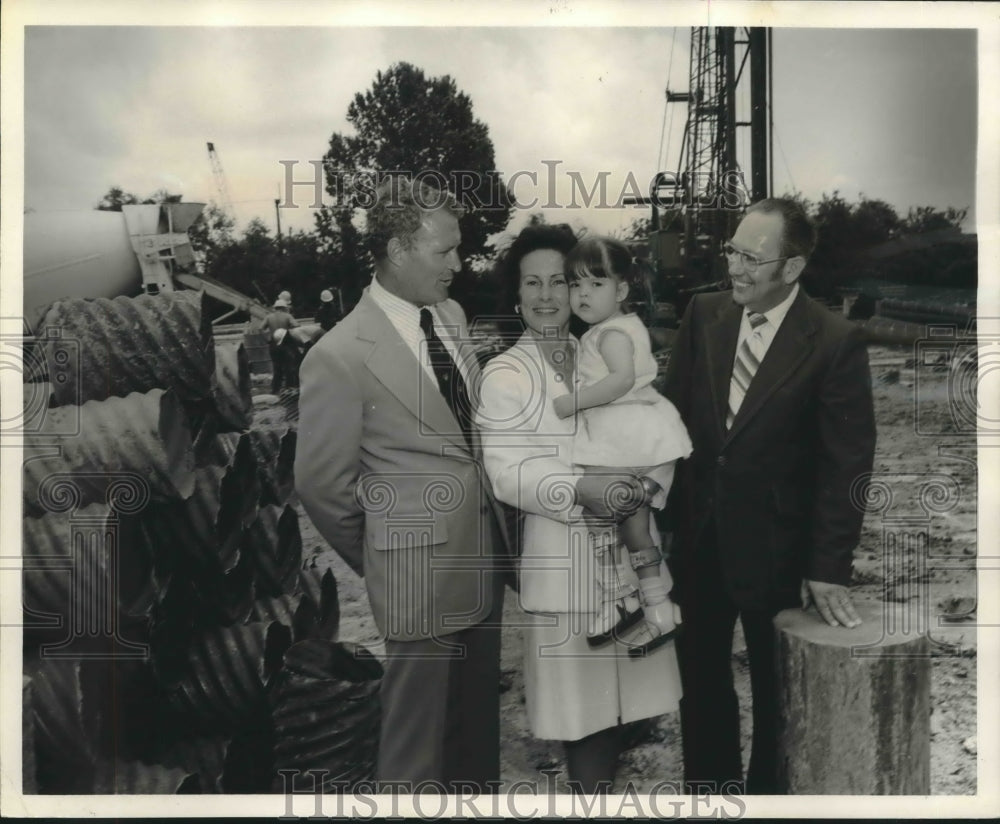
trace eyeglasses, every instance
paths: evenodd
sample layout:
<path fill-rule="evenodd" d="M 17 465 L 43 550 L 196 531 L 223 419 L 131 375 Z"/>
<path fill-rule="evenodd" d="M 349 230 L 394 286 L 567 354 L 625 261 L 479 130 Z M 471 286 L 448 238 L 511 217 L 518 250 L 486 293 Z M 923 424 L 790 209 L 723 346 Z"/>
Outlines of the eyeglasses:
<path fill-rule="evenodd" d="M 747 274 L 753 274 L 757 271 L 758 267 L 765 264 L 789 259 L 789 256 L 782 257 L 766 260 L 761 260 L 751 254 L 735 248 L 730 242 L 726 242 L 722 248 L 722 255 L 728 259 L 738 259 L 744 270 Z"/>

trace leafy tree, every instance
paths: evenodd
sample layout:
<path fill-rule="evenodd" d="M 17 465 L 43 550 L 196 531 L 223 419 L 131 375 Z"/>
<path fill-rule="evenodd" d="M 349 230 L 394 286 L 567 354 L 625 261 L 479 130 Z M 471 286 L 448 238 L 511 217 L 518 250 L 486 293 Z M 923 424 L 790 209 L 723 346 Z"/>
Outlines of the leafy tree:
<path fill-rule="evenodd" d="M 894 208 L 883 201 L 867 199 L 862 193 L 860 202 L 853 208 L 851 216 L 855 233 L 854 242 L 861 248 L 868 247 L 891 240 L 899 234 L 902 224 Z"/>
<path fill-rule="evenodd" d="M 178 203 L 182 201 L 183 195 L 170 193 L 165 189 L 162 188 L 157 190 L 141 202 L 145 205 L 165 203 Z"/>
<path fill-rule="evenodd" d="M 373 193 L 373 174 L 408 172 L 412 175 L 425 174 L 428 183 L 445 183 L 454 189 L 469 210 L 462 220 L 462 258 L 482 254 L 489 237 L 505 228 L 513 207 L 505 187 L 496 174 L 494 148 L 486 126 L 474 117 L 471 99 L 457 88 L 450 76 L 428 77 L 420 68 L 401 61 L 378 73 L 370 89 L 355 95 L 347 110 L 347 119 L 355 131 L 355 135 L 333 134 L 323 160 L 327 192 L 334 200 L 334 205 L 324 207 L 316 217 L 317 230 L 329 241 L 335 225 L 340 238 L 335 247 L 338 274 L 345 289 L 345 299 L 353 304 L 366 282 L 370 264 L 355 223 L 355 208 Z"/>
<path fill-rule="evenodd" d="M 231 239 L 229 243 L 210 244 L 204 267 L 205 274 L 268 304 L 285 288 L 292 292 L 295 312 L 307 315 L 314 311 L 322 289 L 338 285 L 331 276 L 330 253 L 315 232 L 296 231 L 285 235 L 280 244 L 261 220 L 255 217 L 249 224 L 239 239 Z"/>
<path fill-rule="evenodd" d="M 96 210 L 109 211 L 122 211 L 123 205 L 146 205 L 162 203 L 174 203 L 181 202 L 183 196 L 169 193 L 166 189 L 160 189 L 143 199 L 130 192 L 125 192 L 121 187 L 112 186 L 95 207 Z"/>
<path fill-rule="evenodd" d="M 235 220 L 213 202 L 208 204 L 188 231 L 192 246 L 201 257 L 204 271 L 210 274 L 221 251 L 236 242 L 233 236 Z"/>
<path fill-rule="evenodd" d="M 125 192 L 121 187 L 112 186 L 95 207 L 96 210 L 107 211 L 122 211 L 123 205 L 132 205 L 140 203 L 140 199 L 134 194 Z"/>
<path fill-rule="evenodd" d="M 616 232 L 615 235 L 621 241 L 627 243 L 644 243 L 648 241 L 650 231 L 652 227 L 650 218 L 644 216 L 635 218 L 623 229 Z"/>
<path fill-rule="evenodd" d="M 929 206 L 910 209 L 906 218 L 901 219 L 893 207 L 883 201 L 862 197 L 857 204 L 850 204 L 835 190 L 832 195 L 824 194 L 818 204 L 810 210 L 819 232 L 817 247 L 802 277 L 805 286 L 814 296 L 833 297 L 838 288 L 866 276 L 901 282 L 956 286 L 975 285 L 976 245 L 960 241 L 959 228 L 967 210 L 949 207 L 941 211 Z M 943 229 L 955 230 L 956 243 L 927 242 L 919 239 L 919 235 Z"/>
<path fill-rule="evenodd" d="M 957 209 L 950 207 L 943 211 L 939 211 L 930 206 L 909 208 L 907 216 L 903 222 L 903 226 L 908 234 L 918 234 L 952 228 L 959 229 L 967 214 L 967 209 Z"/>
<path fill-rule="evenodd" d="M 346 309 L 356 303 L 369 279 L 371 264 L 361 232 L 355 224 L 355 212 L 353 208 L 324 206 L 315 214 L 317 245 L 326 262 L 330 285 L 341 288 Z"/>
<path fill-rule="evenodd" d="M 271 237 L 267 228 L 259 219 L 254 219 L 249 224 L 240 239 L 211 247 L 211 254 L 207 255 L 203 271 L 206 275 L 226 284 L 247 295 L 269 304 L 280 290 L 277 284 L 279 279 L 279 254 L 275 240 Z"/>

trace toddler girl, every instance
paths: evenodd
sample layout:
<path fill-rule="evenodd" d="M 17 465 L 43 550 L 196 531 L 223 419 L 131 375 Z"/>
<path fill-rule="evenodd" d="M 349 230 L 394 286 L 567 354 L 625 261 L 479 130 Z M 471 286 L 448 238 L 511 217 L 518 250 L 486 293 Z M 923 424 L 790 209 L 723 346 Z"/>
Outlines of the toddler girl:
<path fill-rule="evenodd" d="M 613 239 L 596 237 L 582 239 L 565 260 L 570 286 L 570 302 L 573 313 L 591 325 L 580 341 L 577 392 L 554 399 L 555 413 L 563 419 L 581 411 L 574 449 L 574 462 L 593 472 L 614 469 L 639 475 L 646 493 L 644 504 L 621 524 L 621 535 L 638 579 L 641 605 L 634 588 L 619 581 L 611 551 L 604 552 L 597 565 L 602 604 L 588 631 L 588 642 L 595 647 L 617 640 L 630 647 L 630 654 L 641 656 L 671 639 L 676 627 L 673 605 L 668 599 L 670 578 L 661 561 L 659 542 L 650 535 L 650 506 L 664 507 L 677 459 L 690 455 L 691 443 L 676 408 L 650 385 L 657 372 L 647 329 L 637 316 L 624 310 L 625 302 L 637 276 L 637 267 L 627 246 Z"/>

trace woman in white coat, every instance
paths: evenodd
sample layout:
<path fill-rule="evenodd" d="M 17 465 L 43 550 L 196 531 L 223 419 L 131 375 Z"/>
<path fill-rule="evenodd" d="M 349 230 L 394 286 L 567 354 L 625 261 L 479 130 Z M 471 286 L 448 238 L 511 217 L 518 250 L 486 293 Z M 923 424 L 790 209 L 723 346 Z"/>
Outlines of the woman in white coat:
<path fill-rule="evenodd" d="M 595 576 L 595 541 L 614 543 L 623 580 L 634 585 L 635 577 L 613 528 L 596 533 L 582 519 L 582 503 L 597 511 L 600 497 L 572 460 L 574 418 L 559 419 L 552 408 L 552 398 L 573 390 L 575 339 L 570 333 L 569 287 L 563 270 L 564 257 L 577 241 L 568 225 L 543 225 L 524 228 L 499 265 L 512 297 L 511 306 L 524 324 L 523 334 L 509 349 L 484 365 L 477 418 L 483 437 L 485 465 L 497 498 L 524 514 L 518 574 L 520 607 L 529 615 L 523 628 L 526 704 L 530 730 L 539 738 L 564 741 L 569 778 L 588 794 L 611 786 L 622 744 L 621 724 L 677 710 L 680 684 L 673 642 L 641 659 L 630 658 L 620 645 L 593 649 L 587 643 L 588 621 L 600 601 Z"/>

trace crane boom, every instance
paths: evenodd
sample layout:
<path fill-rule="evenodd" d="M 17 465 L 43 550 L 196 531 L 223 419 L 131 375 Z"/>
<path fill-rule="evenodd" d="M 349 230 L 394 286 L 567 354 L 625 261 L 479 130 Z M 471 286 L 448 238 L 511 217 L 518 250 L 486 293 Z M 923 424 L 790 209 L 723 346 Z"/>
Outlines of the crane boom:
<path fill-rule="evenodd" d="M 751 27 L 693 27 L 691 32 L 687 91 L 666 90 L 667 105 L 684 104 L 687 112 L 677 171 L 659 171 L 654 178 L 649 197 L 623 199 L 624 205 L 643 204 L 652 206 L 648 257 L 658 276 L 661 294 L 681 311 L 690 292 L 720 287 L 728 275 L 719 250 L 734 230 L 747 203 L 768 197 L 770 174 L 770 34 L 766 29 Z M 741 152 L 739 136 L 749 129 L 749 152 Z"/>
<path fill-rule="evenodd" d="M 207 146 L 209 158 L 216 187 L 219 198 L 219 208 L 223 210 L 227 216 L 235 220 L 236 216 L 234 208 L 229 194 L 225 176 L 220 159 L 213 142 L 207 142 Z"/>

